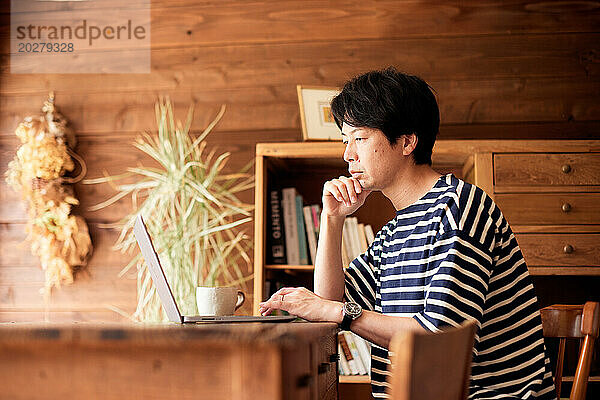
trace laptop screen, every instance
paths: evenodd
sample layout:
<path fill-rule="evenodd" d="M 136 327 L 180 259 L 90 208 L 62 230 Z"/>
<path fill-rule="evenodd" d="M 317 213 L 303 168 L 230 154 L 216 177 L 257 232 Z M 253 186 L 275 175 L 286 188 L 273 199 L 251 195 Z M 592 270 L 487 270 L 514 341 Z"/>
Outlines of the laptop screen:
<path fill-rule="evenodd" d="M 138 215 L 135 222 L 133 231 L 143 256 L 150 272 L 151 276 L 168 318 L 172 322 L 182 323 L 183 319 L 178 309 L 175 299 L 169 286 L 159 260 L 144 222 L 141 215 Z"/>

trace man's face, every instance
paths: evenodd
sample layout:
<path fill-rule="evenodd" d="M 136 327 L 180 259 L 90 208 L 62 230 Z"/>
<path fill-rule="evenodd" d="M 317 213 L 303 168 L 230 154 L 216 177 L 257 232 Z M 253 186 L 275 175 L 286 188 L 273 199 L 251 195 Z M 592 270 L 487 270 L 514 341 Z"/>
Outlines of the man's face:
<path fill-rule="evenodd" d="M 396 174 L 405 167 L 408 157 L 402 155 L 402 146 L 399 144 L 392 146 L 389 142 L 381 130 L 371 128 L 359 127 L 354 127 L 343 123 L 342 132 L 342 139 L 346 147 L 343 158 L 348 164 L 348 170 L 352 176 L 357 179 L 363 188 L 370 190 L 383 190 L 393 182 Z"/>

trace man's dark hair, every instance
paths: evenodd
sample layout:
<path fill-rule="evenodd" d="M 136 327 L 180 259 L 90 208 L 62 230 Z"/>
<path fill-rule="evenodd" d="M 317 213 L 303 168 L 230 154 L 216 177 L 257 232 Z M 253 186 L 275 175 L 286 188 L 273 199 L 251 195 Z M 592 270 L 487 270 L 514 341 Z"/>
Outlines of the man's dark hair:
<path fill-rule="evenodd" d="M 333 98 L 331 105 L 332 115 L 341 130 L 344 123 L 354 127 L 362 127 L 375 128 L 381 130 L 391 145 L 395 145 L 401 136 L 413 133 L 417 136 L 418 142 L 413 154 L 415 164 L 426 164 L 431 165 L 431 156 L 434 143 L 439 130 L 440 121 L 438 104 L 430 86 L 419 77 L 398 72 L 394 67 L 378 71 L 372 71 L 356 77 L 346 83 L 340 94 Z"/>

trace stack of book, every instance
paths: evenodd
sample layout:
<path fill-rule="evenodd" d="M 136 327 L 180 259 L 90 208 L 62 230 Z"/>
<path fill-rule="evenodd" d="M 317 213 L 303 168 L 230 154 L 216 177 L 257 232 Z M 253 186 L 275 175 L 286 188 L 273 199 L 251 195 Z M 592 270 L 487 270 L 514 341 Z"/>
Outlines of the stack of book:
<path fill-rule="evenodd" d="M 320 204 L 304 205 L 302 196 L 292 187 L 279 190 L 269 190 L 267 253 L 267 264 L 305 265 L 314 264 L 319 234 L 321 208 Z M 342 243 L 342 260 L 344 266 L 348 266 L 351 261 L 366 250 L 373 240 L 374 236 L 372 227 L 358 222 L 357 217 L 347 217 L 344 224 Z"/>
<path fill-rule="evenodd" d="M 371 245 L 374 239 L 374 235 L 372 227 L 358 222 L 357 217 L 347 217 L 344 222 L 344 225 L 342 237 L 342 262 L 344 266 L 348 266 L 351 261 L 366 251 L 369 245 Z"/>
<path fill-rule="evenodd" d="M 343 331 L 338 334 L 338 352 L 340 356 L 338 366 L 340 375 L 370 375 L 371 356 L 370 355 L 370 344 L 365 340 L 351 332 Z"/>

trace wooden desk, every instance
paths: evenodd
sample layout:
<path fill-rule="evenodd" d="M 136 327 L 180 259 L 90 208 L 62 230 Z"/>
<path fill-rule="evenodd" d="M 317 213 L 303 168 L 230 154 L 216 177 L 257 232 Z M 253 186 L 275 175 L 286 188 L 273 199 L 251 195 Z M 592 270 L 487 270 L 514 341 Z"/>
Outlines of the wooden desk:
<path fill-rule="evenodd" d="M 337 399 L 337 347 L 336 324 L 330 323 L 237 324 L 199 325 L 67 324 L 38 324 L 0 324 L 0 397 L 6 399 L 159 399 Z"/>

